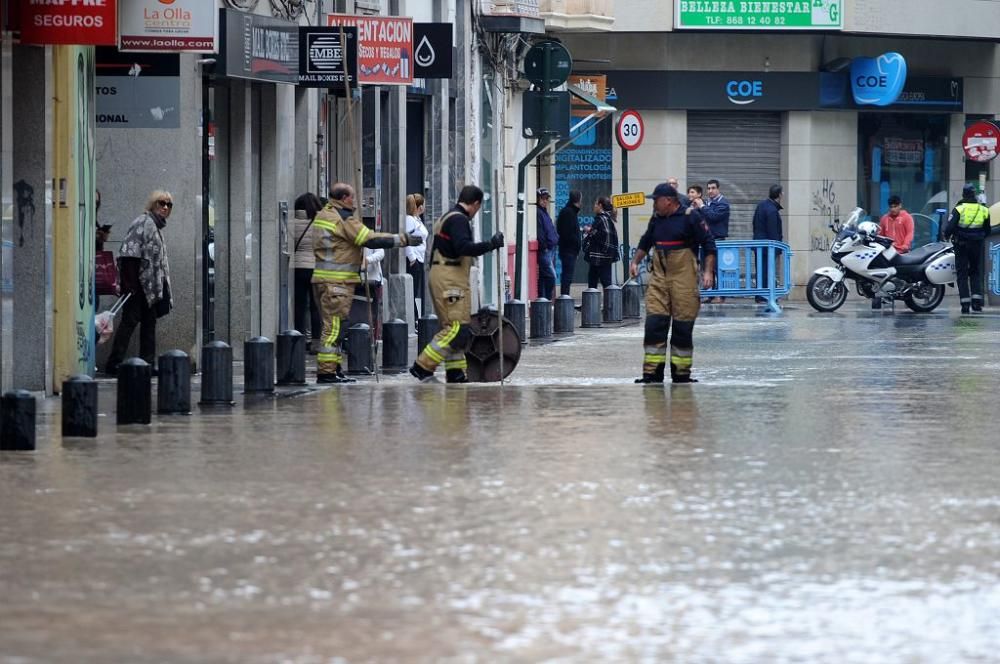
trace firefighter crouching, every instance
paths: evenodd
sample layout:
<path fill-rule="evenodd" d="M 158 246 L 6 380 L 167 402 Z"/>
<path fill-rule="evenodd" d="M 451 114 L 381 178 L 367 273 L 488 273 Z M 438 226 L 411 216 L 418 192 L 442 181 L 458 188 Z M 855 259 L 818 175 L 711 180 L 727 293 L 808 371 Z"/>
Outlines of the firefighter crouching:
<path fill-rule="evenodd" d="M 481 208 L 484 194 L 480 188 L 467 184 L 461 191 L 456 206 L 442 216 L 434 225 L 429 284 L 433 304 L 442 328 L 424 349 L 410 369 L 412 375 L 421 380 L 430 380 L 439 364 L 445 363 L 447 383 L 466 383 L 466 351 L 473 337 L 468 325 L 471 321 L 471 301 L 470 272 L 474 258 L 504 246 L 504 236 L 498 232 L 488 241 L 474 243 L 471 220 Z"/>
<path fill-rule="evenodd" d="M 329 204 L 318 213 L 313 223 L 312 233 L 316 262 L 312 277 L 314 295 L 318 303 L 322 320 L 322 340 L 317 355 L 317 383 L 349 383 L 355 380 L 346 377 L 342 370 L 342 343 L 347 331 L 346 323 L 357 284 L 362 283 L 359 274 L 362 264 L 364 248 L 390 248 L 420 244 L 420 238 L 410 238 L 406 233 L 394 234 L 372 232 L 355 215 L 355 192 L 349 184 L 337 183 L 331 187 Z"/>
<path fill-rule="evenodd" d="M 656 186 L 650 198 L 654 200 L 654 214 L 638 245 L 638 249 L 630 265 L 631 277 L 637 277 L 640 263 L 649 253 L 652 265 L 645 297 L 646 311 L 643 374 L 635 383 L 664 383 L 668 334 L 673 326 L 670 342 L 670 369 L 673 383 L 697 383 L 691 376 L 693 349 L 693 327 L 700 308 L 698 269 L 696 258 L 699 246 L 705 256 L 701 284 L 706 289 L 712 286 L 717 251 L 713 236 L 700 214 L 686 214 L 675 188 L 665 183 Z"/>

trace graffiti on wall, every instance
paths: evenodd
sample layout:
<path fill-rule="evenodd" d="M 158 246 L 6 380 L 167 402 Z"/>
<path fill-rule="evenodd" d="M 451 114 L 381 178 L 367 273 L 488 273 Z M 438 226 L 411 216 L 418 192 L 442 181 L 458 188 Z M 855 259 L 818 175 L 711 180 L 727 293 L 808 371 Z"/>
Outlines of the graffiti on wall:
<path fill-rule="evenodd" d="M 834 180 L 824 178 L 813 192 L 811 205 L 812 215 L 812 230 L 810 242 L 812 251 L 829 251 L 834 233 L 830 228 L 840 221 L 840 206 L 837 200 Z"/>

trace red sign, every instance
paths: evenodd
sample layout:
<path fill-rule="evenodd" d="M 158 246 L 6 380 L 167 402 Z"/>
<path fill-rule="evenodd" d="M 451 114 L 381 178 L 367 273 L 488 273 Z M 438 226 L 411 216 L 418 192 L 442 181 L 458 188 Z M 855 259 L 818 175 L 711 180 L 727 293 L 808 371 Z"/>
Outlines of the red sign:
<path fill-rule="evenodd" d="M 964 152 L 970 161 L 982 163 L 990 161 L 997 157 L 998 151 L 998 140 L 1000 140 L 1000 128 L 992 122 L 986 121 L 978 121 L 969 126 L 964 133 L 962 144 Z"/>
<path fill-rule="evenodd" d="M 115 0 L 19 0 L 19 15 L 21 44 L 99 45 L 117 45 L 117 5 Z"/>
<path fill-rule="evenodd" d="M 644 135 L 644 125 L 641 116 L 637 111 L 631 110 L 627 110 L 622 113 L 616 128 L 617 139 L 621 148 L 629 151 L 637 149 L 641 145 Z"/>
<path fill-rule="evenodd" d="M 411 18 L 397 17 L 378 17 L 336 14 L 327 14 L 327 26 L 358 27 L 358 81 L 362 84 L 409 85 L 413 84 L 413 23 Z"/>

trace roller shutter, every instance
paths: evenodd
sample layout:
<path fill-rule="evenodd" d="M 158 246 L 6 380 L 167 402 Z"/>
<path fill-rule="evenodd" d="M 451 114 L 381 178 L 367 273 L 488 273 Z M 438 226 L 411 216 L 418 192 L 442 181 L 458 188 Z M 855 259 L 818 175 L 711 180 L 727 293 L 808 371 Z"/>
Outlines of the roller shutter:
<path fill-rule="evenodd" d="M 704 187 L 708 179 L 717 179 L 732 208 L 730 223 L 729 239 L 748 239 L 752 237 L 752 217 L 756 204 L 767 197 L 769 186 L 780 182 L 781 114 L 748 112 L 688 112 L 688 161 L 687 184 L 699 184 Z"/>

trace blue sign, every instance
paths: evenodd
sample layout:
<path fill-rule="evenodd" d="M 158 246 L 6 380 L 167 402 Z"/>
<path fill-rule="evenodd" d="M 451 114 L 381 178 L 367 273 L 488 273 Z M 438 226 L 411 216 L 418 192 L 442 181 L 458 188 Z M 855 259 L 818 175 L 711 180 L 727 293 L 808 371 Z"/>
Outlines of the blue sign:
<path fill-rule="evenodd" d="M 860 105 L 887 106 L 892 105 L 899 97 L 906 83 L 907 67 L 904 57 L 897 52 L 889 52 L 874 58 L 855 58 L 851 66 L 851 87 L 855 102 Z"/>
<path fill-rule="evenodd" d="M 764 97 L 763 86 L 763 81 L 759 80 L 729 80 L 726 85 L 726 92 L 728 100 L 733 104 L 742 105 L 746 105 L 754 103 L 759 98 Z"/>

